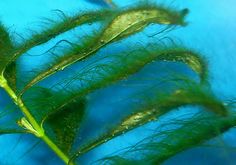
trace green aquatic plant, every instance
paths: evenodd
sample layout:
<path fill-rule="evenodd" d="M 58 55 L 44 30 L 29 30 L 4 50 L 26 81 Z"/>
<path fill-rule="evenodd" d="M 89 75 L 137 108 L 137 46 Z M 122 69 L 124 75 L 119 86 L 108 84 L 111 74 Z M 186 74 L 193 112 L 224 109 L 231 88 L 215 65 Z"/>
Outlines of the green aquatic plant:
<path fill-rule="evenodd" d="M 88 61 L 93 57 L 98 56 L 98 52 L 112 44 L 114 44 L 140 33 L 152 23 L 165 28 L 157 33 L 161 33 L 177 26 L 186 26 L 185 17 L 188 13 L 188 9 L 176 10 L 153 4 L 143 4 L 125 9 L 115 8 L 81 13 L 71 17 L 63 15 L 63 19 L 55 22 L 49 27 L 40 32 L 34 32 L 30 37 L 19 43 L 13 40 L 6 27 L 0 23 L 0 85 L 12 99 L 21 114 L 17 114 L 17 118 L 12 129 L 5 125 L 0 127 L 0 134 L 21 133 L 32 134 L 46 143 L 65 164 L 77 164 L 77 158 L 106 142 L 150 122 L 157 122 L 160 117 L 180 107 L 193 106 L 199 106 L 206 110 L 206 114 L 199 116 L 194 115 L 189 121 L 175 122 L 176 125 L 181 125 L 181 129 L 155 132 L 141 144 L 126 152 L 130 154 L 107 157 L 97 162 L 107 164 L 144 164 L 157 164 L 186 149 L 194 146 L 225 131 L 236 124 L 234 114 L 230 114 L 230 109 L 214 96 L 207 82 L 207 66 L 206 61 L 200 53 L 180 45 L 163 43 L 161 37 L 149 46 L 133 45 L 128 49 L 118 53 L 113 52 L 82 67 L 78 67 L 73 74 L 69 74 L 66 69 L 78 64 Z M 147 65 L 156 61 L 159 61 L 184 64 L 198 76 L 199 80 L 187 78 L 172 80 L 177 85 L 169 90 L 162 90 L 155 88 L 141 93 L 149 93 L 150 97 L 136 97 L 142 100 L 141 104 L 132 108 L 132 114 L 125 115 L 121 120 L 109 128 L 106 132 L 87 141 L 78 147 L 76 143 L 86 114 L 86 108 L 88 104 L 87 95 L 97 90 L 108 86 L 125 79 L 138 72 Z M 85 24 L 91 24 L 97 22 L 101 23 L 101 28 L 89 36 L 84 36 L 82 40 L 77 43 L 72 43 L 67 40 L 62 40 L 48 51 L 56 58 L 38 69 L 33 71 L 27 80 L 23 80 L 19 72 L 21 66 L 17 65 L 19 58 L 24 58 L 24 54 L 34 47 L 47 43 L 62 34 Z M 40 83 L 52 76 L 56 77 L 56 83 L 49 88 Z M 61 42 L 69 43 L 70 47 L 66 47 L 58 53 L 53 49 Z M 139 151 L 143 155 L 136 159 L 126 156 Z M 68 74 L 63 80 L 59 77 L 58 72 Z M 165 137 L 160 140 L 152 140 L 165 133 Z M 188 137 L 189 141 L 185 142 Z"/>

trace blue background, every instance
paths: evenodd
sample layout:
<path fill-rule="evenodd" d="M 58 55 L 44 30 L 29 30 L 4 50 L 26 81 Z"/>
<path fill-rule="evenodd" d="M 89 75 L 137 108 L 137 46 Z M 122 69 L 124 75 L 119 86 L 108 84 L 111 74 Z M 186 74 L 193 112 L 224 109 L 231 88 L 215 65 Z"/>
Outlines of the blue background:
<path fill-rule="evenodd" d="M 161 1 L 168 6 L 180 8 L 190 8 L 190 13 L 187 19 L 190 24 L 186 27 L 171 32 L 171 37 L 176 38 L 189 47 L 198 50 L 209 60 L 210 80 L 213 89 L 217 96 L 224 100 L 235 97 L 236 86 L 235 81 L 236 67 L 234 67 L 236 60 L 235 51 L 236 53 L 236 35 L 235 31 L 236 27 L 236 0 L 230 0 L 225 1 L 219 0 L 194 0 L 190 1 L 180 0 L 176 0 L 172 3 L 169 1 Z M 71 14 L 79 12 L 82 10 L 89 10 L 102 7 L 80 0 L 59 0 L 55 1 L 51 0 L 0 0 L 0 20 L 13 32 L 15 31 L 21 34 L 29 34 L 27 28 L 40 29 L 39 22 L 44 17 L 54 18 L 55 14 L 51 10 L 59 9 L 65 13 Z M 48 149 L 43 143 L 39 143 L 38 140 L 30 136 L 20 135 L 5 135 L 0 137 L 0 164 L 32 165 L 51 164 L 63 164 Z M 164 163 L 168 165 L 177 164 L 189 164 L 193 165 L 198 164 L 212 164 L 216 165 L 231 164 L 236 164 L 236 153 L 233 147 L 236 145 L 235 138 L 236 130 L 232 129 L 222 136 L 212 140 L 223 147 L 221 148 L 198 147 L 181 153 Z M 111 107 L 113 111 L 118 110 L 127 106 L 122 100 L 129 91 L 129 88 L 125 88 L 121 85 L 117 85 L 103 90 L 99 90 L 90 96 L 89 116 L 87 120 L 88 124 L 84 126 L 89 129 L 89 125 L 93 124 L 99 127 L 112 121 L 105 120 L 112 116 Z M 87 164 L 121 148 L 131 144 L 139 139 L 140 132 L 144 135 L 149 134 L 146 128 L 153 127 L 150 124 L 128 134 L 115 139 L 87 154 L 81 158 L 82 164 Z M 1 108 L 8 104 L 9 99 L 3 91 L 1 91 L 0 100 Z M 32 63 L 27 57 L 21 59 L 20 65 L 29 66 L 36 66 L 36 63 Z M 130 0 L 118 0 L 114 2 L 120 6 L 125 6 L 134 2 Z M 36 53 L 43 50 L 43 46 L 30 51 Z M 93 134 L 83 130 L 84 138 Z M 44 45 L 44 47 L 48 47 L 56 41 L 52 41 L 51 43 Z M 152 34 L 153 28 L 149 28 L 147 33 Z M 95 109 L 101 113 L 94 115 Z M 28 150 L 35 144 L 37 144 L 32 150 Z M 83 34 L 86 30 L 86 26 L 82 30 Z M 140 38 L 133 38 L 141 41 L 141 35 Z M 99 128 L 94 130 L 99 133 Z M 116 96 L 112 95 L 116 91 Z"/>

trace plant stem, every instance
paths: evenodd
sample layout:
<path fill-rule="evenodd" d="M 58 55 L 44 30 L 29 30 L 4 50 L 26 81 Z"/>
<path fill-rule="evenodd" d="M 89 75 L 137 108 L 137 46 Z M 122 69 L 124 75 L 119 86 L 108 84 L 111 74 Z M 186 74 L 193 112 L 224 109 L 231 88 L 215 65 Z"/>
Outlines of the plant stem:
<path fill-rule="evenodd" d="M 38 123 L 27 108 L 20 97 L 16 97 L 18 96 L 16 94 L 8 84 L 6 79 L 2 76 L 0 76 L 0 86 L 7 92 L 14 102 L 20 109 L 21 111 L 27 119 L 27 120 L 34 130 L 29 130 L 30 132 L 39 138 L 40 138 L 51 148 L 64 163 L 68 164 L 69 160 L 70 160 L 68 156 L 64 154 L 52 140 L 45 134 L 44 130 Z M 23 127 L 24 125 L 27 130 L 27 128 L 24 124 Z"/>
<path fill-rule="evenodd" d="M 68 164 L 70 159 L 67 157 L 69 156 L 67 156 L 59 149 L 57 145 L 54 145 L 56 144 L 52 142 L 50 138 L 46 135 L 44 133 L 44 136 L 40 138 L 55 152 L 58 156 L 59 157 L 67 164 Z"/>

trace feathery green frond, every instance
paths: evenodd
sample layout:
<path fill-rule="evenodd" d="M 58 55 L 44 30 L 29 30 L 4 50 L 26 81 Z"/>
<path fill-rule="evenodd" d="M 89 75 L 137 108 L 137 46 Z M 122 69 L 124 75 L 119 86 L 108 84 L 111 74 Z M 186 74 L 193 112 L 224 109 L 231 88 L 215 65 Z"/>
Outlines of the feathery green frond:
<path fill-rule="evenodd" d="M 131 149 L 127 149 L 123 154 L 115 156 L 106 157 L 100 160 L 100 164 L 119 164 L 121 163 L 128 164 L 126 165 L 135 163 L 140 164 L 144 163 L 148 165 L 159 164 L 173 156 L 185 150 L 201 144 L 206 141 L 217 136 L 226 131 L 232 127 L 236 125 L 236 120 L 235 116 L 225 117 L 202 115 L 195 115 L 189 119 L 174 119 L 174 121 L 167 122 L 164 127 L 172 124 L 178 126 L 177 130 L 174 128 L 166 130 L 157 130 L 154 134 L 147 138 L 140 144 Z M 129 157 L 129 155 L 135 154 L 133 153 L 140 155 L 139 159 L 135 159 L 134 157 Z"/>
<path fill-rule="evenodd" d="M 70 80 L 79 81 L 81 85 L 78 85 L 64 101 L 57 105 L 53 105 L 55 110 L 56 111 L 60 109 L 68 104 L 77 98 L 82 97 L 97 89 L 105 87 L 117 81 L 124 79 L 140 70 L 149 63 L 156 61 L 165 61 L 182 62 L 189 66 L 193 70 L 198 73 L 200 78 L 202 82 L 206 81 L 207 70 L 206 69 L 206 64 L 202 57 L 196 53 L 192 51 L 182 47 L 169 47 L 169 48 L 161 46 L 156 45 L 153 49 L 149 50 L 145 49 L 137 49 L 129 54 L 129 51 L 122 52 L 121 54 L 113 55 L 108 55 L 113 60 L 108 63 L 102 64 L 98 63 L 82 70 L 77 73 L 72 77 L 68 79 L 68 83 L 65 81 L 63 81 L 67 87 L 62 87 L 69 90 L 68 84 L 71 83 L 73 84 Z"/>
<path fill-rule="evenodd" d="M 84 153 L 112 139 L 133 129 L 143 125 L 149 122 L 157 119 L 164 114 L 165 114 L 174 109 L 181 107 L 190 105 L 194 105 L 198 106 L 199 105 L 205 108 L 210 111 L 222 116 L 226 116 L 228 112 L 227 108 L 210 93 L 205 90 L 201 89 L 201 86 L 195 85 L 190 85 L 192 86 L 183 87 L 177 90 L 173 93 L 169 95 L 165 94 L 164 95 L 157 92 L 155 97 L 151 100 L 147 101 L 146 105 L 144 106 L 133 114 L 127 117 L 118 124 L 114 128 L 110 130 L 104 135 L 103 135 L 96 140 L 80 148 L 78 152 L 74 156 L 72 159 L 74 159 Z"/>
<path fill-rule="evenodd" d="M 78 14 L 74 16 L 71 17 L 67 16 L 63 16 L 65 17 L 62 21 L 54 23 L 49 22 L 49 24 L 53 24 L 48 28 L 47 29 L 37 33 L 36 32 L 28 39 L 19 45 L 16 49 L 13 56 L 12 57 L 11 61 L 13 61 L 20 55 L 26 52 L 30 49 L 34 47 L 42 44 L 45 43 L 59 35 L 76 27 L 85 24 L 92 23 L 98 21 L 104 20 L 116 13 L 117 12 L 111 12 L 111 10 L 105 10 L 101 11 L 98 11 L 90 12 L 82 14 Z"/>
<path fill-rule="evenodd" d="M 6 80 L 7 80 L 9 85 L 11 86 L 14 91 L 17 91 L 17 84 L 16 80 L 17 76 L 17 67 L 16 69 L 17 65 L 16 62 L 12 62 L 6 69 L 4 73 L 4 76 Z"/>
<path fill-rule="evenodd" d="M 13 46 L 13 44 L 10 38 L 10 36 L 7 29 L 6 28 L 1 22 L 0 25 L 0 50 L 1 58 L 1 62 L 4 62 L 5 61 L 4 58 L 9 51 Z"/>
<path fill-rule="evenodd" d="M 124 79 L 133 74 L 139 71 L 144 66 L 149 63 L 156 61 L 166 61 L 183 62 L 192 68 L 198 74 L 202 81 L 204 81 L 206 73 L 206 65 L 199 55 L 185 48 L 178 48 L 172 47 L 168 48 L 155 46 L 155 49 L 148 50 L 142 49 L 135 51 L 130 54 L 127 51 L 117 55 L 110 55 L 109 57 L 114 60 L 105 64 L 96 63 L 96 64 L 82 70 L 67 80 L 69 84 L 71 80 L 78 80 L 81 84 L 76 87 L 71 86 L 67 87 L 59 88 L 65 90 L 65 92 L 60 91 L 51 93 L 49 90 L 41 88 L 32 88 L 24 98 L 27 104 L 31 109 L 33 114 L 36 113 L 35 116 L 41 123 L 47 118 L 46 114 L 50 114 L 59 111 L 67 105 L 73 103 L 77 99 L 85 96 L 94 90 L 102 88 L 107 86 L 117 81 Z M 43 105 L 43 107 L 37 107 L 39 105 Z M 67 81 L 63 81 L 67 85 Z M 73 88 L 73 91 L 69 88 Z M 35 100 L 35 103 L 31 102 Z M 43 108 L 44 111 L 40 110 Z"/>
<path fill-rule="evenodd" d="M 114 155 L 101 159 L 102 163 L 107 164 L 158 164 L 184 150 L 197 145 L 227 130 L 236 125 L 236 117 L 222 102 L 216 98 L 206 82 L 208 74 L 206 61 L 199 53 L 181 46 L 166 45 L 161 39 L 153 45 L 149 42 L 141 47 L 130 44 L 128 50 L 120 53 L 104 55 L 101 59 L 92 59 L 92 64 L 88 58 L 110 44 L 117 42 L 141 32 L 151 24 L 156 24 L 167 29 L 174 27 L 187 25 L 185 17 L 188 13 L 188 9 L 176 10 L 157 5 L 139 3 L 138 7 L 130 7 L 121 10 L 117 8 L 81 13 L 71 17 L 66 16 L 62 11 L 58 10 L 62 15 L 62 20 L 52 22 L 51 26 L 33 34 L 27 39 L 18 44 L 12 40 L 7 28 L 0 22 L 0 85 L 11 98 L 21 113 L 14 116 L 6 111 L 1 112 L 0 117 L 2 122 L 0 130 L 0 135 L 18 133 L 31 133 L 45 142 L 57 155 L 64 163 L 75 165 L 73 161 L 83 154 L 110 140 L 150 122 L 154 122 L 171 111 L 180 107 L 191 106 L 198 106 L 206 110 L 203 116 L 191 115 L 187 121 L 181 120 L 170 121 L 166 124 L 175 124 L 179 129 L 163 130 L 157 131 L 138 145 L 129 150 L 122 155 Z M 95 136 L 88 140 L 81 143 L 79 149 L 77 143 L 82 124 L 86 117 L 86 108 L 89 103 L 86 96 L 97 90 L 108 86 L 118 81 L 123 80 L 138 72 L 147 65 L 157 61 L 164 62 L 183 63 L 199 76 L 199 80 L 184 79 L 179 86 L 179 81 L 175 80 L 173 91 L 170 80 L 164 86 L 169 89 L 160 88 L 145 89 L 139 98 L 140 103 L 130 109 L 132 114 L 127 115 L 115 123 L 100 136 Z M 21 81 L 23 76 L 17 76 L 18 71 L 17 58 L 34 47 L 44 44 L 60 35 L 85 24 L 90 24 L 95 22 L 101 22 L 101 28 L 90 36 L 83 37 L 82 42 L 77 39 L 79 44 L 74 44 L 70 47 L 63 48 L 60 52 L 53 49 L 47 51 L 57 58 L 50 63 L 42 65 L 36 72 L 32 71 L 32 78 L 26 81 L 22 89 L 17 89 L 17 81 Z M 88 64 L 74 73 L 70 73 L 65 80 L 58 79 L 51 89 L 34 85 L 48 77 L 82 60 L 87 60 Z M 137 153 L 138 157 L 131 157 Z M 146 91 L 148 95 L 142 96 Z M 159 35 L 164 31 L 158 31 Z M 4 118 L 6 114 L 10 117 Z M 13 123 L 18 127 L 13 127 Z M 159 139 L 159 135 L 164 135 Z M 10 119 L 9 124 L 6 120 Z"/>
<path fill-rule="evenodd" d="M 66 55 L 65 55 L 46 70 L 43 71 L 34 77 L 25 87 L 22 92 L 23 93 L 29 88 L 40 81 L 53 74 L 76 62 L 84 59 L 92 55 L 102 48 L 110 43 L 117 41 L 134 34 L 142 30 L 151 23 L 154 23 L 164 25 L 184 25 L 184 18 L 186 11 L 184 10 L 180 12 L 172 11 L 166 9 L 161 7 L 146 6 L 142 6 L 134 9 L 130 9 L 126 11 L 123 11 L 116 16 L 113 20 L 108 23 L 101 32 L 90 41 L 81 48 L 81 46 L 78 48 L 74 48 L 74 51 L 70 52 Z"/>
<path fill-rule="evenodd" d="M 15 65 L 16 65 L 15 61 L 18 57 L 34 47 L 42 44 L 45 43 L 59 35 L 80 25 L 94 22 L 107 19 L 109 15 L 110 16 L 114 15 L 117 12 L 111 12 L 111 10 L 105 10 L 101 11 L 98 11 L 81 14 L 78 14 L 72 17 L 66 17 L 60 22 L 55 23 L 50 27 L 43 31 L 39 33 L 35 33 L 28 39 L 19 45 L 18 46 L 14 46 L 10 39 L 10 37 L 4 26 L 0 23 L 0 62 L 1 60 L 0 70 L 1 74 L 5 76 L 5 77 L 8 81 L 9 85 L 16 90 L 16 84 L 15 80 L 16 78 Z"/>
<path fill-rule="evenodd" d="M 16 70 L 15 66 L 16 64 L 14 63 L 10 66 L 8 70 L 7 69 L 5 74 L 4 71 L 5 67 L 8 62 L 10 58 L 10 53 L 11 55 L 13 48 L 14 50 L 14 44 L 11 39 L 7 29 L 0 23 L 0 72 L 1 76 L 6 78 L 10 86 L 15 90 L 16 90 Z"/>

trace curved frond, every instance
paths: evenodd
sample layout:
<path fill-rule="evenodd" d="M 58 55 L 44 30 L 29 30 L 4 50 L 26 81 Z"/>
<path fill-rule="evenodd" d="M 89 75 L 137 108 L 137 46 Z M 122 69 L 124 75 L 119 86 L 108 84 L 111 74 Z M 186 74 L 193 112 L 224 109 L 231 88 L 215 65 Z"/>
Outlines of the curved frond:
<path fill-rule="evenodd" d="M 68 79 L 68 82 L 63 81 L 66 87 L 58 88 L 63 90 L 68 89 L 69 91 L 67 97 L 64 97 L 64 101 L 62 100 L 57 104 L 53 104 L 52 112 L 57 111 L 74 101 L 75 99 L 86 96 L 88 94 L 98 89 L 103 88 L 107 86 L 120 80 L 126 79 L 126 78 L 142 69 L 146 65 L 155 61 L 163 61 L 182 62 L 187 65 L 199 75 L 201 82 L 205 82 L 207 76 L 206 64 L 202 57 L 195 52 L 185 48 L 177 47 L 163 48 L 160 46 L 155 46 L 154 49 L 149 50 L 143 49 L 138 49 L 130 54 L 126 51 L 116 55 L 109 55 L 109 57 L 113 57 L 113 61 L 105 64 L 98 63 L 80 71 L 72 77 Z M 73 83 L 67 87 L 66 86 L 72 82 L 70 81 L 79 81 L 80 83 L 75 89 L 72 87 Z M 69 87 L 73 88 L 73 91 L 70 91 Z"/>
<path fill-rule="evenodd" d="M 80 61 L 96 53 L 100 49 L 105 46 L 115 41 L 117 41 L 134 34 L 142 30 L 151 23 L 154 23 L 164 25 L 185 25 L 184 18 L 188 10 L 185 9 L 179 12 L 173 11 L 160 7 L 146 6 L 142 6 L 134 9 L 129 9 L 120 13 L 115 16 L 113 20 L 109 22 L 107 26 L 105 26 L 101 32 L 86 44 L 82 48 L 80 46 L 67 54 L 58 59 L 55 63 L 46 70 L 43 71 L 37 75 L 26 85 L 21 93 L 22 94 L 29 88 L 40 81 L 53 74 L 78 61 Z"/>
<path fill-rule="evenodd" d="M 29 108 L 31 113 L 35 118 L 35 119 L 41 126 L 45 131 L 48 137 L 50 137 L 57 146 L 66 154 L 70 154 L 70 150 L 80 128 L 81 122 L 84 119 L 87 103 L 85 98 L 79 98 L 75 99 L 69 104 L 57 111 L 53 111 L 55 107 L 53 106 L 65 98 L 67 94 L 62 92 L 55 92 L 51 90 L 44 88 L 37 88 L 26 98 L 25 103 Z"/>
<path fill-rule="evenodd" d="M 200 145 L 204 142 L 213 138 L 225 132 L 236 125 L 236 120 L 235 115 L 228 117 L 223 117 L 200 115 L 195 115 L 190 119 L 184 120 L 176 119 L 165 125 L 173 124 L 179 127 L 177 128 L 179 129 L 158 130 L 152 135 L 146 139 L 140 144 L 132 148 L 131 148 L 119 155 L 111 156 L 106 157 L 100 160 L 99 159 L 100 164 L 107 164 L 114 165 L 122 163 L 129 165 L 134 163 L 141 164 L 146 163 L 144 164 L 150 165 L 155 164 L 159 164 L 173 156 L 187 149 Z M 139 159 L 135 159 L 132 154 L 140 155 Z"/>
<path fill-rule="evenodd" d="M 192 105 L 201 106 L 205 108 L 210 111 L 222 116 L 226 116 L 228 112 L 227 108 L 210 93 L 202 89 L 197 85 L 190 86 L 181 88 L 173 93 L 169 95 L 163 95 L 157 94 L 153 99 L 148 101 L 144 107 L 124 119 L 112 129 L 108 131 L 105 135 L 103 135 L 94 141 L 80 148 L 76 154 L 71 158 L 71 161 L 82 154 L 87 152 L 104 143 L 110 140 L 131 130 L 141 126 L 149 122 L 157 119 L 164 114 L 165 114 L 174 109 L 185 106 Z"/>
<path fill-rule="evenodd" d="M 13 48 L 14 50 L 14 44 L 11 39 L 7 29 L 6 28 L 1 22 L 0 25 L 0 71 L 1 77 L 5 77 L 7 80 L 10 86 L 15 90 L 16 90 L 16 65 L 14 62 L 9 68 L 9 69 L 4 72 L 5 67 L 8 62 L 10 59 L 10 53 L 11 55 Z"/>

